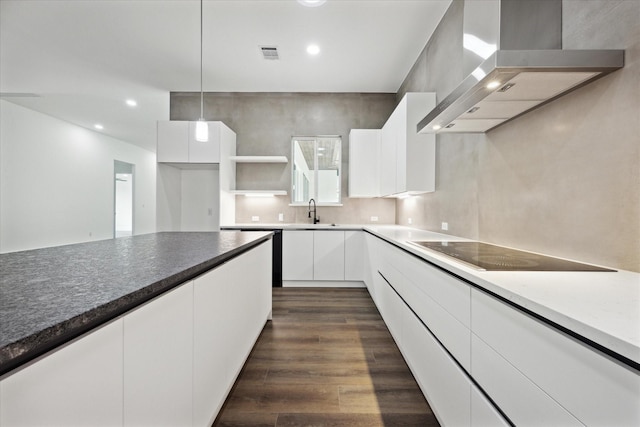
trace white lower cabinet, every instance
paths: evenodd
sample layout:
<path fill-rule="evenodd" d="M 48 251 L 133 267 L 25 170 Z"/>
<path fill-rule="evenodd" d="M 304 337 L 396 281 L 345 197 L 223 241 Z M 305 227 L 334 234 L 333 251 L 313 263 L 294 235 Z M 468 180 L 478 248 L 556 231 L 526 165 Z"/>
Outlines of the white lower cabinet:
<path fill-rule="evenodd" d="M 609 357 L 484 293 L 474 289 L 472 293 L 472 330 L 475 337 L 472 351 L 473 365 L 472 374 L 476 377 L 476 361 L 478 365 L 478 373 L 488 385 L 493 383 L 497 389 L 511 383 L 523 384 L 522 378 L 512 374 L 514 370 L 533 384 L 520 390 L 532 389 L 531 394 L 495 398 L 497 406 L 505 405 L 505 413 L 515 421 L 520 417 L 528 420 L 534 415 L 523 412 L 530 403 L 530 397 L 539 394 L 532 386 L 545 394 L 539 400 L 554 400 L 581 423 L 592 426 L 640 426 L 640 374 L 629 367 Z M 569 425 L 569 419 L 553 412 L 553 417 L 548 419 L 547 425 Z M 549 405 L 541 405 L 539 409 L 549 412 L 543 416 L 552 416 Z M 499 370 L 495 368 L 499 364 L 505 367 Z M 486 351 L 489 346 L 496 354 Z"/>
<path fill-rule="evenodd" d="M 473 359 L 472 374 L 475 379 L 500 407 L 510 420 L 517 425 L 546 426 L 581 426 L 581 423 L 501 356 L 473 334 L 472 339 L 472 354 Z"/>
<path fill-rule="evenodd" d="M 313 280 L 314 253 L 313 255 L 314 245 L 313 240 L 314 236 L 313 231 L 299 230 L 283 230 L 282 254 L 283 264 L 282 278 L 284 281 Z"/>
<path fill-rule="evenodd" d="M 0 426 L 116 426 L 122 424 L 123 410 L 123 320 L 119 319 L 95 331 L 88 334 L 0 381 Z"/>
<path fill-rule="evenodd" d="M 282 252 L 283 271 L 282 276 L 285 286 L 361 286 L 364 280 L 365 244 L 363 231 L 348 231 L 337 229 L 331 230 L 284 230 Z"/>
<path fill-rule="evenodd" d="M 227 395 L 271 312 L 271 275 L 266 273 L 271 267 L 271 242 L 267 242 L 240 257 L 235 258 L 215 269 L 215 274 L 206 274 L 194 279 L 194 341 L 193 364 L 193 425 L 199 426 L 211 425 L 225 400 Z"/>
<path fill-rule="evenodd" d="M 345 236 L 344 231 L 313 231 L 313 249 L 314 259 L 313 280 L 340 281 L 345 281 Z"/>
<path fill-rule="evenodd" d="M 124 317 L 124 426 L 163 426 L 192 425 L 193 314 L 193 283 L 189 282 L 155 299 L 130 313 Z"/>
<path fill-rule="evenodd" d="M 510 425 L 503 417 L 490 401 L 482 394 L 474 384 L 471 384 L 471 394 L 470 398 L 471 402 L 471 426 L 476 427 L 506 427 Z"/>
<path fill-rule="evenodd" d="M 405 309 L 403 320 L 403 343 L 401 350 L 414 376 L 440 423 L 445 426 L 467 426 L 471 425 L 470 401 L 471 383 L 469 379 L 431 334 L 409 309 Z"/>
<path fill-rule="evenodd" d="M 365 241 L 365 232 L 361 231 L 344 231 L 344 264 L 345 268 L 344 275 L 344 280 L 351 281 L 363 281 L 365 273 L 365 259 L 367 259 Z"/>

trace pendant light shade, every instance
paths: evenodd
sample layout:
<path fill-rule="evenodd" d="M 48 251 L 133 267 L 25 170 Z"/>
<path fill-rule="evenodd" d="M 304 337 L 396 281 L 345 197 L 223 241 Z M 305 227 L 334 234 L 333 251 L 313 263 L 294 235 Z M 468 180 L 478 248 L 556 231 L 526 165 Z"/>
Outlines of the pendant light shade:
<path fill-rule="evenodd" d="M 200 95 L 201 113 L 199 118 L 196 124 L 195 133 L 195 137 L 196 141 L 201 142 L 207 142 L 209 138 L 208 133 L 208 125 L 204 118 L 203 86 L 203 16 L 203 0 L 200 0 Z"/>
<path fill-rule="evenodd" d="M 208 123 L 203 119 L 205 118 L 201 118 L 196 122 L 195 133 L 195 140 L 199 142 L 207 142 L 208 140 Z"/>

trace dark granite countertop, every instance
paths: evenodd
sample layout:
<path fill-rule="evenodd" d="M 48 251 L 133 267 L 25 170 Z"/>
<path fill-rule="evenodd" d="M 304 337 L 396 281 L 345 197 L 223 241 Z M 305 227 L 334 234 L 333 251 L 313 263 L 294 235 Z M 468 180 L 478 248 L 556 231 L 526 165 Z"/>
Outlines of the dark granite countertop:
<path fill-rule="evenodd" d="M 223 231 L 219 232 L 164 232 L 4 254 L 0 254 L 0 376 L 62 344 L 209 270 L 271 238 L 271 232 L 245 232 Z"/>

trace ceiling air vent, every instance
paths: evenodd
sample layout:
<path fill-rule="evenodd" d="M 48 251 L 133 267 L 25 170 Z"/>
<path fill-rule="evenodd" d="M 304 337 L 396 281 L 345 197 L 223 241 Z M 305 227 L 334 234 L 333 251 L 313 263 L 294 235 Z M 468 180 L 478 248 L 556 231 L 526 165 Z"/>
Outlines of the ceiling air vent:
<path fill-rule="evenodd" d="M 262 53 L 264 59 L 269 60 L 278 60 L 279 58 L 277 47 L 273 46 L 260 46 L 260 49 Z"/>

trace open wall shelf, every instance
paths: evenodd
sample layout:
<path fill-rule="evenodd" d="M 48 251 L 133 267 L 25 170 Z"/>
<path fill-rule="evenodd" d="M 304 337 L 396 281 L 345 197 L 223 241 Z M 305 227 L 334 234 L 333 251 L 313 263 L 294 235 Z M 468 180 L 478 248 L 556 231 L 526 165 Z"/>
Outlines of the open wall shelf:
<path fill-rule="evenodd" d="M 284 164 L 288 163 L 288 158 L 285 156 L 231 156 L 230 160 L 237 163 L 284 163 Z"/>

